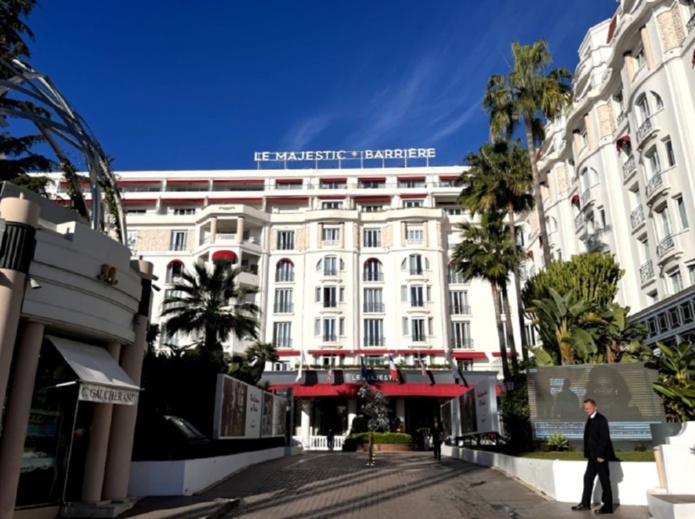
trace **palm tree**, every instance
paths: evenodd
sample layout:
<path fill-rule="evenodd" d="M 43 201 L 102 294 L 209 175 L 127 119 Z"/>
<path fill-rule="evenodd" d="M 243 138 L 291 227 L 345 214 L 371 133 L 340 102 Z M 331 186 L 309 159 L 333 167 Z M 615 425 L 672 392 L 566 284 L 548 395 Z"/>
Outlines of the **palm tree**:
<path fill-rule="evenodd" d="M 517 248 L 510 240 L 501 215 L 497 213 L 484 213 L 480 224 L 468 223 L 461 224 L 460 228 L 463 235 L 462 241 L 455 247 L 452 257 L 452 262 L 466 280 L 477 278 L 483 279 L 489 282 L 493 299 L 504 376 L 505 380 L 510 380 L 510 373 L 505 342 L 505 333 L 502 321 L 501 299 L 503 298 L 507 313 L 509 306 L 507 295 L 507 286 L 509 275 L 512 271 L 519 256 Z M 514 374 L 518 373 L 518 364 L 512 326 L 507 326 L 506 339 L 510 347 Z"/>
<path fill-rule="evenodd" d="M 489 79 L 484 97 L 483 105 L 490 115 L 490 130 L 493 138 L 504 136 L 511 138 L 520 122 L 523 122 L 527 147 L 533 178 L 533 190 L 538 217 L 544 264 L 550 264 L 551 258 L 541 191 L 541 181 L 536 162 L 536 144 L 544 140 L 543 121 L 557 116 L 571 101 L 570 72 L 564 68 L 554 69 L 545 76 L 545 71 L 552 61 L 547 42 L 542 39 L 531 45 L 522 45 L 517 42 L 512 43 L 513 69 L 507 76 L 494 75 Z"/>
<path fill-rule="evenodd" d="M 259 382 L 263 374 L 267 362 L 273 363 L 279 360 L 275 346 L 271 343 L 256 342 L 248 347 L 245 353 L 245 357 L 255 384 Z"/>
<path fill-rule="evenodd" d="M 464 159 L 470 167 L 459 176 L 459 182 L 464 186 L 458 202 L 473 214 L 491 211 L 498 212 L 506 212 L 509 234 L 511 243 L 518 243 L 517 237 L 516 214 L 526 212 L 533 207 L 533 181 L 527 153 L 516 140 L 511 146 L 508 141 L 500 140 L 493 143 L 486 143 L 476 152 L 469 153 Z M 528 360 L 528 348 L 525 331 L 524 310 L 520 295 L 521 291 L 519 269 L 521 257 L 519 261 L 514 263 L 514 283 L 517 296 L 517 313 L 522 341 L 522 352 L 524 360 Z"/>
<path fill-rule="evenodd" d="M 162 317 L 168 317 L 166 324 L 167 333 L 172 334 L 179 332 L 203 337 L 199 345 L 213 360 L 222 363 L 222 344 L 232 333 L 239 339 L 246 337 L 257 338 L 259 325 L 258 321 L 259 307 L 254 303 L 246 300 L 247 295 L 257 293 L 256 289 L 240 287 L 236 280 L 241 268 L 233 268 L 229 261 L 215 261 L 211 270 L 205 262 L 199 261 L 193 266 L 193 272 L 184 270 L 169 295 L 164 298 Z"/>

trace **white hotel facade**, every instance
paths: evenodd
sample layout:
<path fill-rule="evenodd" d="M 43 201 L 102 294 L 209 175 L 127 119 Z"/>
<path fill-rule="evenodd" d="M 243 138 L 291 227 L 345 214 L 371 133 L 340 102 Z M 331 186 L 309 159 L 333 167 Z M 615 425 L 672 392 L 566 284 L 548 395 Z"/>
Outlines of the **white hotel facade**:
<path fill-rule="evenodd" d="M 282 360 L 272 368 L 279 371 L 297 369 L 303 351 L 305 366 L 359 366 L 361 354 L 370 365 L 386 364 L 390 353 L 402 367 L 419 367 L 418 358 L 428 365 L 445 365 L 448 350 L 464 370 L 502 370 L 490 286 L 479 279 L 466 282 L 449 267 L 450 253 L 461 238 L 456 226 L 469 218 L 455 203 L 461 188 L 454 185 L 463 167 L 412 166 L 404 167 L 361 167 L 294 169 L 260 169 L 224 171 L 119 172 L 127 218 L 129 243 L 134 255 L 153 263 L 160 291 L 154 294 L 152 320 L 161 323 L 162 302 L 181 268 L 190 269 L 196 261 L 229 258 L 244 270 L 237 279 L 242 285 L 259 289 L 255 297 L 262 310 L 261 340 L 275 344 Z M 227 351 L 242 352 L 249 342 L 229 337 Z M 170 337 L 164 331 L 159 341 L 186 345 L 192 338 Z"/>
<path fill-rule="evenodd" d="M 649 343 L 659 340 L 675 341 L 695 338 L 695 241 L 691 229 L 695 222 L 695 5 L 693 1 L 658 0 L 654 1 L 622 0 L 614 17 L 590 29 L 579 49 L 580 62 L 576 69 L 573 84 L 574 101 L 569 111 L 546 128 L 547 138 L 540 152 L 539 172 L 547 178 L 544 194 L 550 244 L 554 258 L 567 259 L 573 254 L 597 250 L 613 253 L 625 271 L 617 298 L 650 328 Z M 529 245 L 538 268 L 542 259 L 538 237 L 538 222 L 533 213 L 529 220 L 530 237 Z"/>

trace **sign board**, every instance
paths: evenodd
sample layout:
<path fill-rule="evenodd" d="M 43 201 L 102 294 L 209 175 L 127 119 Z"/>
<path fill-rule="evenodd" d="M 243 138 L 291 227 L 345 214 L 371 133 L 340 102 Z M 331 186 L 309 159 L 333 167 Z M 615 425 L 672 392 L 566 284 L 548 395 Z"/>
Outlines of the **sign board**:
<path fill-rule="evenodd" d="M 254 152 L 254 161 L 258 163 L 265 162 L 276 162 L 327 161 L 360 160 L 415 159 L 430 159 L 436 156 L 436 148 L 409 148 L 404 149 L 362 150 L 358 151 L 338 150 L 304 151 L 268 151 Z"/>
<path fill-rule="evenodd" d="M 139 390 L 111 387 L 94 384 L 81 381 L 79 391 L 79 400 L 100 403 L 126 405 L 138 405 Z"/>
<path fill-rule="evenodd" d="M 441 413 L 445 431 L 452 437 L 459 437 L 473 434 L 500 433 L 500 427 L 496 393 L 496 380 L 493 376 L 488 379 L 475 385 L 463 394 L 442 405 Z"/>

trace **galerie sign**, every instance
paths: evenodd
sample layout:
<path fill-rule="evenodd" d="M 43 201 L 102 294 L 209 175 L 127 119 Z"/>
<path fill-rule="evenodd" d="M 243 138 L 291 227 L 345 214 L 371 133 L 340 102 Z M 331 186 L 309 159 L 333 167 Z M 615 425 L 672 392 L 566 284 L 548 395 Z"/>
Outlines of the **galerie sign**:
<path fill-rule="evenodd" d="M 126 405 L 137 405 L 138 402 L 139 390 L 110 387 L 87 383 L 82 383 L 79 392 L 79 400 L 100 403 Z"/>
<path fill-rule="evenodd" d="M 354 160 L 405 159 L 428 159 L 436 157 L 436 152 L 435 148 L 409 148 L 403 149 L 365 150 L 357 151 L 335 150 L 309 151 L 294 151 L 274 152 L 266 151 L 254 153 L 254 162 L 276 162 L 309 161 Z"/>

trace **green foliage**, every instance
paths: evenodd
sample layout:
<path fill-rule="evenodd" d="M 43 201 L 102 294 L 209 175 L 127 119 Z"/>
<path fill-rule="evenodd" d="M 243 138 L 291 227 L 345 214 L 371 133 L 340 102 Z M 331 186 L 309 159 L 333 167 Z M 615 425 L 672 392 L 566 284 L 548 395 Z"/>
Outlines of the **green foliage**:
<path fill-rule="evenodd" d="M 575 451 L 560 451 L 540 452 L 542 451 L 527 452 L 520 455 L 520 457 L 534 459 L 558 460 L 567 461 L 586 461 L 584 457 L 583 450 L 577 450 Z M 634 451 L 620 451 L 616 452 L 616 457 L 622 462 L 655 462 L 653 449 L 644 452 Z"/>
<path fill-rule="evenodd" d="M 565 435 L 557 433 L 548 438 L 547 443 L 551 450 L 556 451 L 566 451 L 570 450 L 570 446 L 569 441 Z"/>
<path fill-rule="evenodd" d="M 413 439 L 410 434 L 402 433 L 382 432 L 384 433 L 373 432 L 374 444 L 413 444 Z M 364 444 L 369 443 L 369 437 L 370 433 L 366 432 L 362 433 L 354 433 L 347 436 L 345 440 L 353 441 L 357 443 Z"/>
<path fill-rule="evenodd" d="M 530 413 L 526 375 L 520 374 L 514 378 L 514 390 L 505 392 L 502 396 L 501 401 L 500 410 L 506 436 L 506 448 L 509 453 L 518 453 L 528 451 L 532 445 L 532 432 L 530 420 Z"/>
<path fill-rule="evenodd" d="M 273 363 L 278 361 L 279 357 L 275 348 L 271 343 L 265 343 L 257 342 L 252 345 L 241 355 L 234 355 L 228 359 L 228 374 L 233 377 L 253 385 L 258 384 L 263 374 L 265 366 L 267 362 Z"/>
<path fill-rule="evenodd" d="M 695 420 L 695 350 L 692 343 L 686 342 L 672 347 L 662 343 L 657 343 L 657 347 L 652 356 L 647 366 L 659 370 L 658 380 L 653 384 L 653 388 L 662 398 L 668 422 L 682 422 Z"/>

